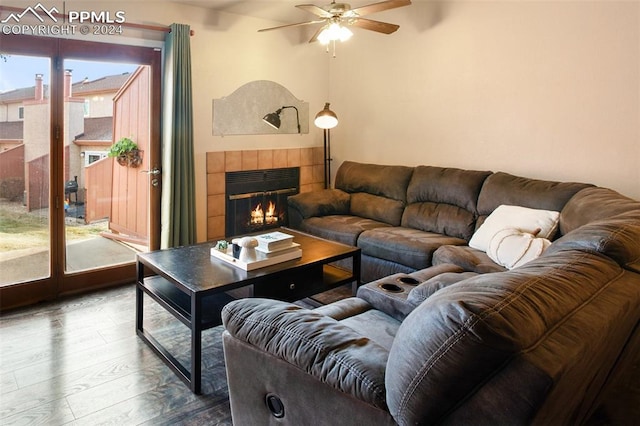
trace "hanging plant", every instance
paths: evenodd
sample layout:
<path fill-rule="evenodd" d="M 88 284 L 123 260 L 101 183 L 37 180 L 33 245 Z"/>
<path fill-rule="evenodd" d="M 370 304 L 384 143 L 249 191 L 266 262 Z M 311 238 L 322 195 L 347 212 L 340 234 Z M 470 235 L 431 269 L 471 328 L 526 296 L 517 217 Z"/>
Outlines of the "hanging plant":
<path fill-rule="evenodd" d="M 111 146 L 108 152 L 108 157 L 115 157 L 117 162 L 121 165 L 135 168 L 142 164 L 142 151 L 138 149 L 138 145 L 134 141 L 129 138 L 123 137 Z"/>

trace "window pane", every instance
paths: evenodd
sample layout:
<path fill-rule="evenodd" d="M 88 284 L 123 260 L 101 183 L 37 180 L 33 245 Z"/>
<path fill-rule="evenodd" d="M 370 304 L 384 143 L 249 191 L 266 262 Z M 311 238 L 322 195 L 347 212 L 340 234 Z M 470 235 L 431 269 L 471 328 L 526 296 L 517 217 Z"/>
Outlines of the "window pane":
<path fill-rule="evenodd" d="M 6 55 L 6 60 L 0 61 L 0 137 L 0 271 L 0 285 L 29 281 L 50 276 L 50 251 L 49 228 L 50 208 L 49 204 L 50 126 L 50 62 L 48 58 L 13 55 Z"/>

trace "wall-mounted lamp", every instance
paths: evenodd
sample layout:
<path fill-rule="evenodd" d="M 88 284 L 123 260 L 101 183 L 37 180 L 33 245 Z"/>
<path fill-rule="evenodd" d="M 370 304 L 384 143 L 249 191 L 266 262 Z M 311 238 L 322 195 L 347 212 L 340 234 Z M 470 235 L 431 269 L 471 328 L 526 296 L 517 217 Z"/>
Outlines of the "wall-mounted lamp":
<path fill-rule="evenodd" d="M 330 103 L 326 102 L 324 108 L 316 116 L 313 123 L 318 127 L 323 129 L 324 133 L 324 185 L 325 189 L 330 188 L 331 171 L 330 162 L 332 161 L 330 151 L 330 129 L 335 127 L 338 123 L 337 115 L 329 108 Z"/>
<path fill-rule="evenodd" d="M 280 115 L 285 108 L 291 108 L 295 109 L 296 113 L 297 127 L 298 133 L 301 133 L 301 130 L 299 118 L 299 113 L 297 107 L 293 106 L 283 106 L 276 111 L 266 114 L 262 119 L 263 121 L 275 129 L 279 129 L 281 125 L 281 119 Z"/>

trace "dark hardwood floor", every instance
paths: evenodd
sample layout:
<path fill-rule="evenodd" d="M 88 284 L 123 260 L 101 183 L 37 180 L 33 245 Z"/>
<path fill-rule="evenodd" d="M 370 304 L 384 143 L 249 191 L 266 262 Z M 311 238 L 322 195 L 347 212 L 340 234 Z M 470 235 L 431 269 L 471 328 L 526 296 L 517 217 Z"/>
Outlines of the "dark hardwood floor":
<path fill-rule="evenodd" d="M 4 313 L 0 317 L 0 424 L 5 425 L 181 425 L 231 425 L 224 361 L 221 344 L 221 326 L 203 332 L 203 372 L 202 395 L 194 395 L 156 356 L 135 334 L 135 285 L 130 285 Z M 640 423 L 640 372 L 637 363 L 622 387 L 617 389 L 613 398 L 598 411 L 589 422 L 589 426 L 602 425 L 635 424 Z M 145 298 L 145 324 L 159 340 L 188 365 L 189 334 L 187 328 L 149 299 Z"/>
<path fill-rule="evenodd" d="M 10 312 L 2 315 L 0 329 L 0 424 L 5 425 L 97 425 L 102 424 L 125 425 L 173 425 L 178 424 L 207 425 L 231 425 L 231 421 L 221 340 L 222 326 L 203 332 L 203 374 L 202 395 L 194 395 L 177 377 L 135 334 L 135 285 L 126 286 Z M 145 297 L 145 325 L 188 366 L 189 330 L 149 299 Z"/>

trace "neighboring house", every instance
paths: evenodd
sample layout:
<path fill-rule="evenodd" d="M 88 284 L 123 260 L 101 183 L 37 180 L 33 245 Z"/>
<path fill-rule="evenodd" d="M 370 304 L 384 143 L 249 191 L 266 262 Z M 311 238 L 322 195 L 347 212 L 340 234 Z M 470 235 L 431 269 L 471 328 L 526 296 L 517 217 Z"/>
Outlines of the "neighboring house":
<path fill-rule="evenodd" d="M 20 176 L 6 176 L 0 171 L 0 181 L 12 180 L 11 199 L 18 191 L 16 181 L 22 179 L 22 192 L 26 190 L 25 202 L 29 210 L 47 206 L 47 197 L 41 194 L 36 197 L 32 190 L 42 193 L 48 177 L 43 168 L 48 168 L 49 140 L 49 95 L 49 85 L 44 84 L 42 74 L 35 74 L 35 86 L 18 89 L 0 94 L 0 164 L 15 162 L 14 158 L 18 158 L 12 149 L 22 146 L 25 169 Z M 65 180 L 77 180 L 80 188 L 84 187 L 84 167 L 106 156 L 109 147 L 113 142 L 113 98 L 133 74 L 129 73 L 107 76 L 91 81 L 87 79 L 72 84 L 72 72 L 68 69 L 65 73 L 64 97 L 66 110 L 64 142 L 65 150 Z M 83 190 L 77 193 L 79 202 L 84 199 Z M 0 185 L 0 196 L 9 197 L 3 192 Z M 4 151 L 12 150 L 12 154 Z"/>

